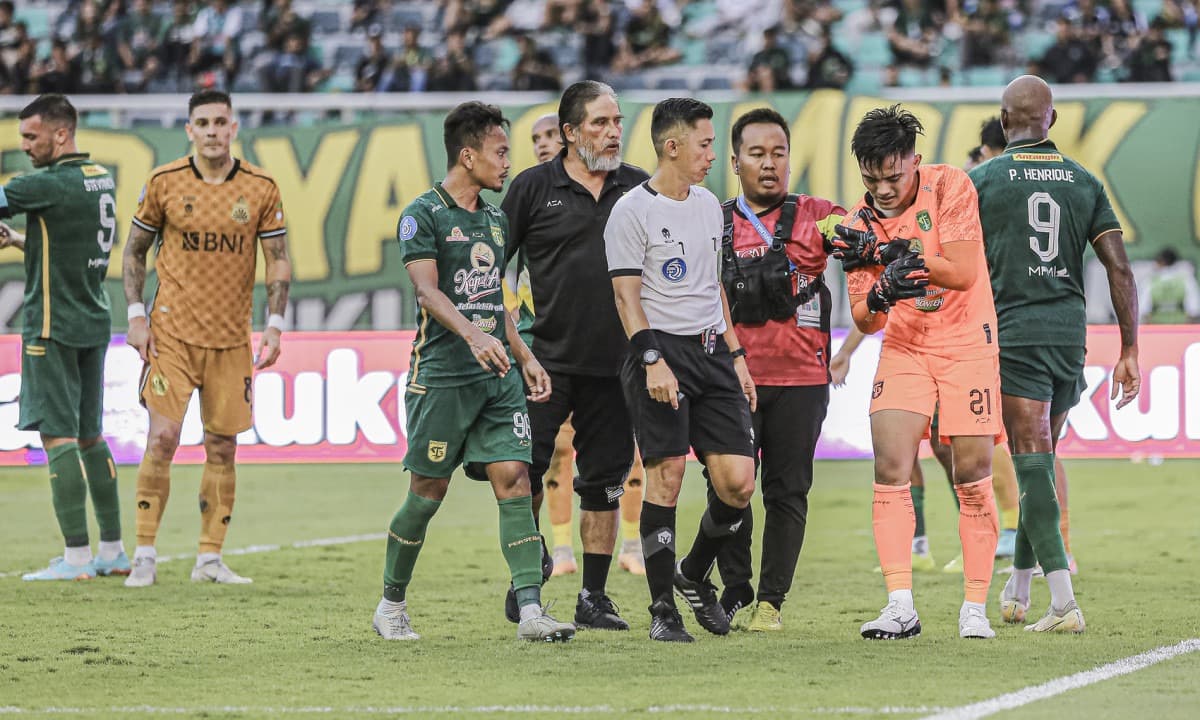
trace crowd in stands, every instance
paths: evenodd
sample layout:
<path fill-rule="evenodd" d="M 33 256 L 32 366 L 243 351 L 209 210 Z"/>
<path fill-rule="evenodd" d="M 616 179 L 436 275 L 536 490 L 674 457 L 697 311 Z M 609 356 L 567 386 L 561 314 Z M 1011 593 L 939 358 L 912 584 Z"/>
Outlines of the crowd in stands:
<path fill-rule="evenodd" d="M 556 90 L 581 77 L 604 79 L 619 88 L 767 91 L 826 87 L 870 90 L 889 85 L 1001 84 L 1019 72 L 1032 71 L 1055 83 L 1200 80 L 1197 37 L 1199 0 L 21 0 L 0 0 L 0 92 L 12 94 L 178 92 L 200 87 L 269 92 L 357 91 L 386 92 L 505 90 Z"/>

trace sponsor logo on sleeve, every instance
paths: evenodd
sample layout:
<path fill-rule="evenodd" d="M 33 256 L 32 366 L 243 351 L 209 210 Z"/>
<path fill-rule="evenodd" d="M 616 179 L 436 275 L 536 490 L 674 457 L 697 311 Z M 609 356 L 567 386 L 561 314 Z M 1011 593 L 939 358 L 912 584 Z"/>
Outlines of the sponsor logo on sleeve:
<path fill-rule="evenodd" d="M 399 228 L 399 238 L 401 242 L 405 242 L 415 237 L 418 227 L 415 217 L 406 214 L 401 220 Z"/>

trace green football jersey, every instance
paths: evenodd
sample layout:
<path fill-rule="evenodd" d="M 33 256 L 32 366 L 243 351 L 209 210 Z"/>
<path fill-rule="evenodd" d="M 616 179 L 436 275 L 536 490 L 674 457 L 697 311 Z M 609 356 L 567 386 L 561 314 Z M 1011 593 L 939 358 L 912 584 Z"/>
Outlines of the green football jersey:
<path fill-rule="evenodd" d="M 0 217 L 23 213 L 27 216 L 25 254 L 26 287 L 23 306 L 23 337 L 27 339 L 50 339 L 68 346 L 89 347 L 107 344 L 111 337 L 110 303 L 104 280 L 116 234 L 114 177 L 108 170 L 90 160 L 86 153 L 63 155 L 46 168 L 14 178 L 0 190 Z"/>
<path fill-rule="evenodd" d="M 478 210 L 470 212 L 458 206 L 439 183 L 403 210 L 397 232 L 404 264 L 430 259 L 436 261 L 439 288 L 462 314 L 477 327 L 506 344 L 503 275 L 504 247 L 508 233 L 508 222 L 502 210 L 480 198 Z M 490 376 L 478 363 L 464 340 L 438 322 L 425 309 L 420 308 L 408 379 L 410 388 L 457 386 L 479 381 Z"/>
<path fill-rule="evenodd" d="M 1089 244 L 1108 231 L 1121 230 L 1101 182 L 1079 164 L 1061 154 L 1050 140 L 1011 143 L 1005 152 L 969 172 L 979 197 L 980 216 L 998 320 L 998 341 L 1001 347 L 1038 345 L 1085 346 L 1084 253 Z"/>

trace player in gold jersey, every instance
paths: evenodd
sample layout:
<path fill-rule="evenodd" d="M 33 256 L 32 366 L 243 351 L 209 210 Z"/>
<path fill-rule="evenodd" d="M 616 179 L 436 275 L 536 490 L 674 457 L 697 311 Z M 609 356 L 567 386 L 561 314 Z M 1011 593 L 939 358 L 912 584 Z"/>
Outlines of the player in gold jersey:
<path fill-rule="evenodd" d="M 136 518 L 137 540 L 133 571 L 125 584 L 134 588 L 156 582 L 155 539 L 170 490 L 170 467 L 180 439 L 185 412 L 194 390 L 199 390 L 206 460 L 200 487 L 201 534 L 192 581 L 243 584 L 252 581 L 233 572 L 222 562 L 221 551 L 234 504 L 236 435 L 251 427 L 252 370 L 270 367 L 277 359 L 291 274 L 284 213 L 277 185 L 266 172 L 231 156 L 230 146 L 238 130 L 229 95 L 218 91 L 202 91 L 191 96 L 186 130 L 194 153 L 154 170 L 142 191 L 124 254 L 124 287 L 129 309 L 128 344 L 138 350 L 144 362 L 140 396 L 151 417 L 147 445 L 138 473 Z M 250 332 L 257 246 L 262 243 L 269 315 L 257 353 L 252 354 Z M 158 288 L 148 309 L 143 303 L 147 251 L 157 243 Z"/>

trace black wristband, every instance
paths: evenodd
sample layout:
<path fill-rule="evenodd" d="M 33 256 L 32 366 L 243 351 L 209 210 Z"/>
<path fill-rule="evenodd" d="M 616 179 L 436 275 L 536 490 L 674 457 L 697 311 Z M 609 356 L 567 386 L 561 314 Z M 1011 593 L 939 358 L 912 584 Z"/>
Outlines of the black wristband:
<path fill-rule="evenodd" d="M 630 339 L 630 344 L 636 355 L 640 357 L 646 350 L 659 350 L 656 334 L 652 329 L 647 328 L 637 332 Z"/>
<path fill-rule="evenodd" d="M 735 359 L 741 357 L 747 357 L 747 352 L 744 347 L 740 347 L 730 352 L 731 357 Z"/>

